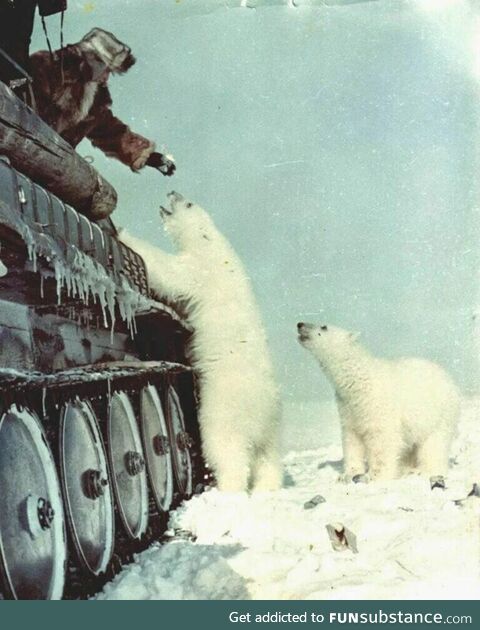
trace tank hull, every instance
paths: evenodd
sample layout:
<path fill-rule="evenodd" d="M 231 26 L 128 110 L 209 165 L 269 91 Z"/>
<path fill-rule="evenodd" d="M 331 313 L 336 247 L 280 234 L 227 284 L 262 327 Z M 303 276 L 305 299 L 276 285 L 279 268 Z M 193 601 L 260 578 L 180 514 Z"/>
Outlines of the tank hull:
<path fill-rule="evenodd" d="M 171 307 L 151 298 L 143 260 L 117 240 L 113 226 L 93 223 L 59 198 L 12 167 L 8 161 L 0 158 L 0 444 L 0 495 L 8 496 L 8 513 L 0 523 L 0 598 L 37 599 L 87 597 L 95 592 L 138 552 L 163 536 L 170 510 L 204 480 L 196 412 L 197 402 L 194 376 L 188 363 L 186 348 L 191 331 Z"/>

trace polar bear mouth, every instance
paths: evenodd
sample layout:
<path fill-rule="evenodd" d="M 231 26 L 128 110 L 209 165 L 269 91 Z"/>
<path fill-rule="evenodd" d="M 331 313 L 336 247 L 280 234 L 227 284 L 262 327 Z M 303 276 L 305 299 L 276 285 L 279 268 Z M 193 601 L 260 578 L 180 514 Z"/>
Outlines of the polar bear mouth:
<path fill-rule="evenodd" d="M 298 338 L 298 339 L 301 343 L 310 339 L 310 330 L 312 327 L 312 325 L 304 323 L 305 322 L 300 322 L 297 324 Z"/>
<path fill-rule="evenodd" d="M 167 198 L 169 202 L 170 207 L 168 209 L 164 206 L 160 206 L 160 209 L 162 217 L 163 218 L 173 215 L 176 208 L 176 204 L 184 201 L 183 196 L 175 191 L 172 191 L 167 194 Z"/>
<path fill-rule="evenodd" d="M 309 335 L 308 331 L 304 330 L 299 330 L 298 335 L 298 341 L 300 342 L 304 342 L 310 339 L 310 335 Z"/>
<path fill-rule="evenodd" d="M 308 334 L 299 334 L 298 337 L 298 341 L 301 343 L 308 341 L 310 338 Z"/>

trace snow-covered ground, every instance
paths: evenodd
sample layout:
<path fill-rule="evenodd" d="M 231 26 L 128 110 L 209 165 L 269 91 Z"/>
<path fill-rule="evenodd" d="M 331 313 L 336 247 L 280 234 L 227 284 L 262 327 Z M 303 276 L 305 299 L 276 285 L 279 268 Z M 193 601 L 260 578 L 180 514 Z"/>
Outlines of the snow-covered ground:
<path fill-rule="evenodd" d="M 342 456 L 335 414 L 330 406 L 287 406 L 285 429 L 285 487 L 279 492 L 253 496 L 223 494 L 213 489 L 186 502 L 173 514 L 170 523 L 172 539 L 169 544 L 155 545 L 137 557 L 135 563 L 127 567 L 98 595 L 98 599 L 475 599 L 480 596 L 480 498 L 471 497 L 459 505 L 454 501 L 466 497 L 474 482 L 480 482 L 480 400 L 465 402 L 458 437 L 453 448 L 451 468 L 446 490 L 431 490 L 427 479 L 410 477 L 389 483 L 347 485 L 337 482 Z M 325 527 L 329 523 L 342 523 L 357 536 L 358 553 L 334 550 Z M 319 493 L 327 500 L 312 509 L 305 509 L 304 504 Z"/>

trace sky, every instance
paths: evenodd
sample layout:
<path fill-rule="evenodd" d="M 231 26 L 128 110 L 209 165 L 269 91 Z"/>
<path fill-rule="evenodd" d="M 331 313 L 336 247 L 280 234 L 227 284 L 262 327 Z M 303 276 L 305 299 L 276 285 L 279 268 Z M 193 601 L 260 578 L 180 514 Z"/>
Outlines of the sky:
<path fill-rule="evenodd" d="M 110 80 L 114 112 L 138 132 L 157 142 L 158 149 L 172 152 L 178 165 L 175 177 L 166 178 L 149 168 L 136 175 L 83 142 L 78 152 L 94 158 L 94 165 L 117 188 L 120 203 L 112 218 L 137 235 L 170 250 L 157 210 L 173 188 L 206 208 L 241 256 L 258 298 L 285 401 L 328 399 L 332 392 L 319 368 L 296 340 L 296 321 L 330 323 L 361 332 L 365 344 L 376 354 L 392 358 L 413 354 L 442 363 L 466 393 L 479 390 L 480 313 L 475 319 L 478 304 L 479 130 L 479 76 L 476 40 L 479 22 L 474 3 L 448 0 L 383 0 L 345 4 L 297 0 L 297 8 L 288 8 L 286 0 L 250 0 L 251 8 L 240 8 L 241 0 L 70 0 L 63 30 L 66 43 L 76 42 L 94 25 L 110 31 L 130 45 L 139 62 L 125 75 Z M 59 45 L 59 15 L 46 19 L 53 47 Z M 45 39 L 38 19 L 31 50 L 45 49 Z"/>

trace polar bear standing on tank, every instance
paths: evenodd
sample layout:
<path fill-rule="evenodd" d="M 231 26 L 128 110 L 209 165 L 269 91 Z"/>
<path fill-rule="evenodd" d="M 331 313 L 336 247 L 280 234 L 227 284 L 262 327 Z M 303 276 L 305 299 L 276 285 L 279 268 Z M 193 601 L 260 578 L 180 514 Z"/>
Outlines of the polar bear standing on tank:
<path fill-rule="evenodd" d="M 456 386 L 442 368 L 426 360 L 411 358 L 390 360 L 373 357 L 358 341 L 358 335 L 333 326 L 298 323 L 299 343 L 312 352 L 334 387 L 341 422 L 344 457 L 344 480 L 349 480 L 368 471 L 371 479 L 390 480 L 413 468 L 430 476 L 443 475 L 447 471 L 450 446 L 457 425 L 460 398 Z"/>
<path fill-rule="evenodd" d="M 278 437 L 281 408 L 265 333 L 249 280 L 241 263 L 230 244 L 218 230 L 205 210 L 172 191 L 169 195 L 170 207 L 161 209 L 165 227 L 179 253 L 175 255 L 169 254 L 124 232 L 120 234 L 121 240 L 141 255 L 145 261 L 151 287 L 156 294 L 173 302 L 184 303 L 188 320 L 194 331 L 189 350 L 192 364 L 198 377 L 200 397 L 199 420 L 204 457 L 215 473 L 219 489 L 226 491 L 244 491 L 251 487 L 255 490 L 274 490 L 281 486 L 281 471 L 278 452 Z"/>

